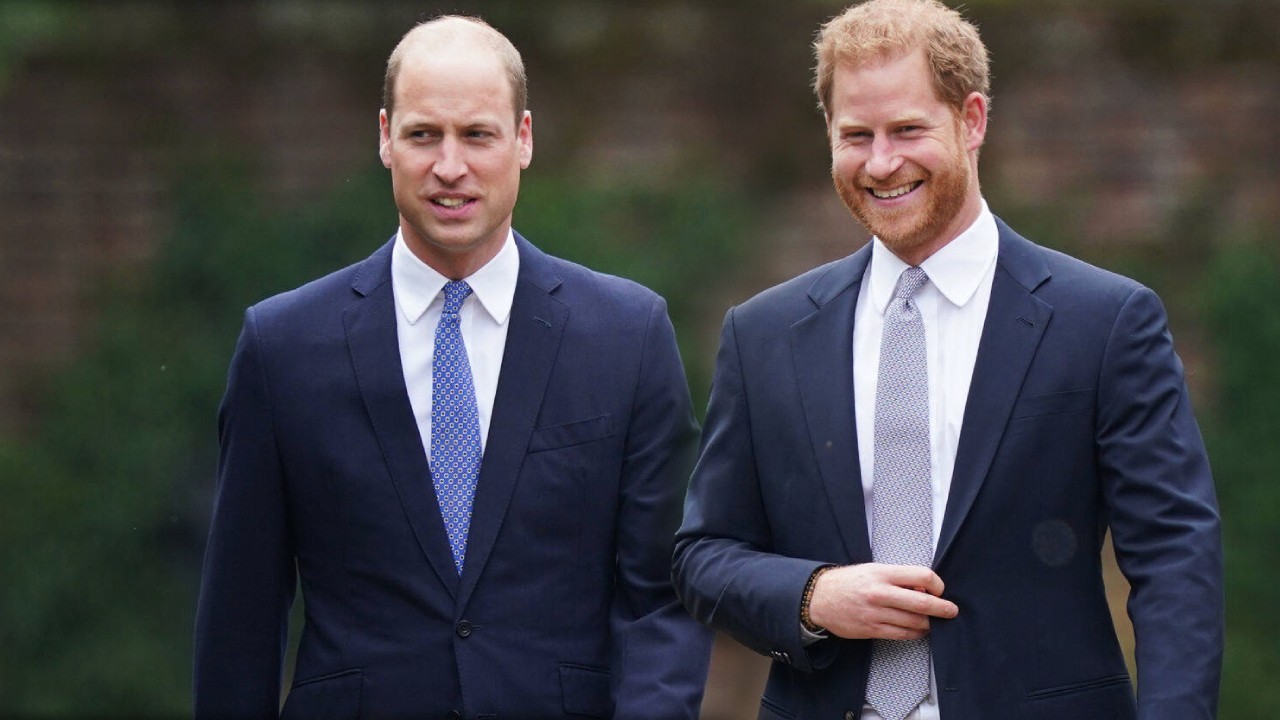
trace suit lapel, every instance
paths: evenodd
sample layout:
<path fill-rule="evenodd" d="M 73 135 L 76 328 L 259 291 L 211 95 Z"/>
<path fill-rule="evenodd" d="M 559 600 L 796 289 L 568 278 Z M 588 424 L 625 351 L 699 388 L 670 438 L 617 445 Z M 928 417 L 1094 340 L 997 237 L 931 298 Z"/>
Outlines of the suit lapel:
<path fill-rule="evenodd" d="M 390 242 L 363 263 L 356 275 L 352 288 L 362 297 L 344 311 L 343 319 L 357 382 L 377 437 L 395 489 L 419 545 L 436 573 L 452 595 L 457 596 L 459 580 L 453 563 L 421 438 L 406 389 L 400 357 L 395 317 L 396 311 L 390 278 Z"/>
<path fill-rule="evenodd" d="M 1052 308 L 1031 293 L 1049 277 L 1049 272 L 1038 248 L 997 219 L 1000 238 L 998 256 L 989 305 L 967 400 L 948 500 L 934 560 L 935 568 L 944 557 L 977 496 L 995 455 L 1025 376 L 1052 315 Z"/>
<path fill-rule="evenodd" d="M 850 562 L 871 558 L 860 475 L 854 407 L 852 340 L 854 311 L 870 252 L 869 244 L 847 258 L 835 263 L 817 279 L 809 291 L 809 297 L 817 306 L 816 311 L 793 325 L 790 331 L 793 357 L 805 420 L 825 490 Z"/>
<path fill-rule="evenodd" d="M 511 500 L 530 437 L 540 410 L 568 316 L 568 307 L 551 296 L 561 282 L 549 258 L 517 234 L 516 239 L 520 255 L 520 268 L 492 416 L 477 486 L 459 599 L 459 607 L 465 606 L 491 553 Z"/>

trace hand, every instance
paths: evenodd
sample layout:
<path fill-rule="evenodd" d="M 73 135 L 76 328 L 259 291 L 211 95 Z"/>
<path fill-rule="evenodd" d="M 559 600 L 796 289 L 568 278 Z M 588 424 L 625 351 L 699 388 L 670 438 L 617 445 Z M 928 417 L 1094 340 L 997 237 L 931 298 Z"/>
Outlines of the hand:
<path fill-rule="evenodd" d="M 809 608 L 810 621 L 839 637 L 853 639 L 869 638 L 895 640 L 908 640 L 921 638 L 928 634 L 930 617 L 953 619 L 959 612 L 954 603 L 940 598 L 945 584 L 929 567 L 868 563 L 833 568 L 820 576 L 814 586 Z"/>

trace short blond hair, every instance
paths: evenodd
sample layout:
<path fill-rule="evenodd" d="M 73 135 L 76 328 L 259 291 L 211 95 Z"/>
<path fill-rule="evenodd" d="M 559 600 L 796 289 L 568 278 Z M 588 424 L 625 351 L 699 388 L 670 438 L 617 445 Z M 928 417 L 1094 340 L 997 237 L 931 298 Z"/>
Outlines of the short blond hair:
<path fill-rule="evenodd" d="M 423 40 L 423 36 L 431 32 L 472 31 L 497 54 L 505 69 L 512 89 L 512 98 L 517 124 L 527 109 L 528 97 L 527 78 L 521 55 L 508 38 L 479 17 L 455 15 L 443 15 L 418 24 L 406 33 L 389 56 L 385 73 L 382 94 L 382 106 L 389 119 L 393 113 L 395 101 L 395 86 L 405 54 L 414 43 Z"/>
<path fill-rule="evenodd" d="M 942 100 L 958 110 L 972 92 L 979 92 L 990 101 L 990 76 L 988 52 L 973 24 L 937 0 L 869 0 L 850 7 L 823 25 L 814 44 L 816 59 L 814 89 L 825 116 L 829 117 L 832 87 L 835 68 L 842 64 L 858 66 L 880 57 L 894 57 L 923 48 L 932 75 L 935 91 Z"/>

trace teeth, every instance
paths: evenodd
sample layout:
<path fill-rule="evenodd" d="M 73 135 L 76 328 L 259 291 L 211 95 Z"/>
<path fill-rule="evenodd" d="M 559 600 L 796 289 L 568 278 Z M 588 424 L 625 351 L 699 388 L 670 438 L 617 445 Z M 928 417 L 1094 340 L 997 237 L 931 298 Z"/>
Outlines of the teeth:
<path fill-rule="evenodd" d="M 437 198 L 435 202 L 446 207 L 453 208 L 459 207 L 467 201 L 461 198 Z"/>
<path fill-rule="evenodd" d="M 891 199 L 905 194 L 915 188 L 918 183 L 912 183 L 889 190 L 885 191 L 873 189 L 870 190 L 873 195 L 880 199 Z"/>

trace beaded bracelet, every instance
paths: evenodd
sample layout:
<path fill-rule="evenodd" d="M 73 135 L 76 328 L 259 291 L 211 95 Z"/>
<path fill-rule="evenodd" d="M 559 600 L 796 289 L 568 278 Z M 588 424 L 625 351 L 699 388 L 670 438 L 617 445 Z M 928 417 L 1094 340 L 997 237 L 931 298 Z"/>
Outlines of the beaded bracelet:
<path fill-rule="evenodd" d="M 820 633 L 824 632 L 824 628 L 816 625 L 811 621 L 809 614 L 812 597 L 818 578 L 827 571 L 833 569 L 833 565 L 825 565 L 816 569 L 811 575 L 804 589 L 800 609 L 800 618 L 802 626 L 811 633 Z"/>

